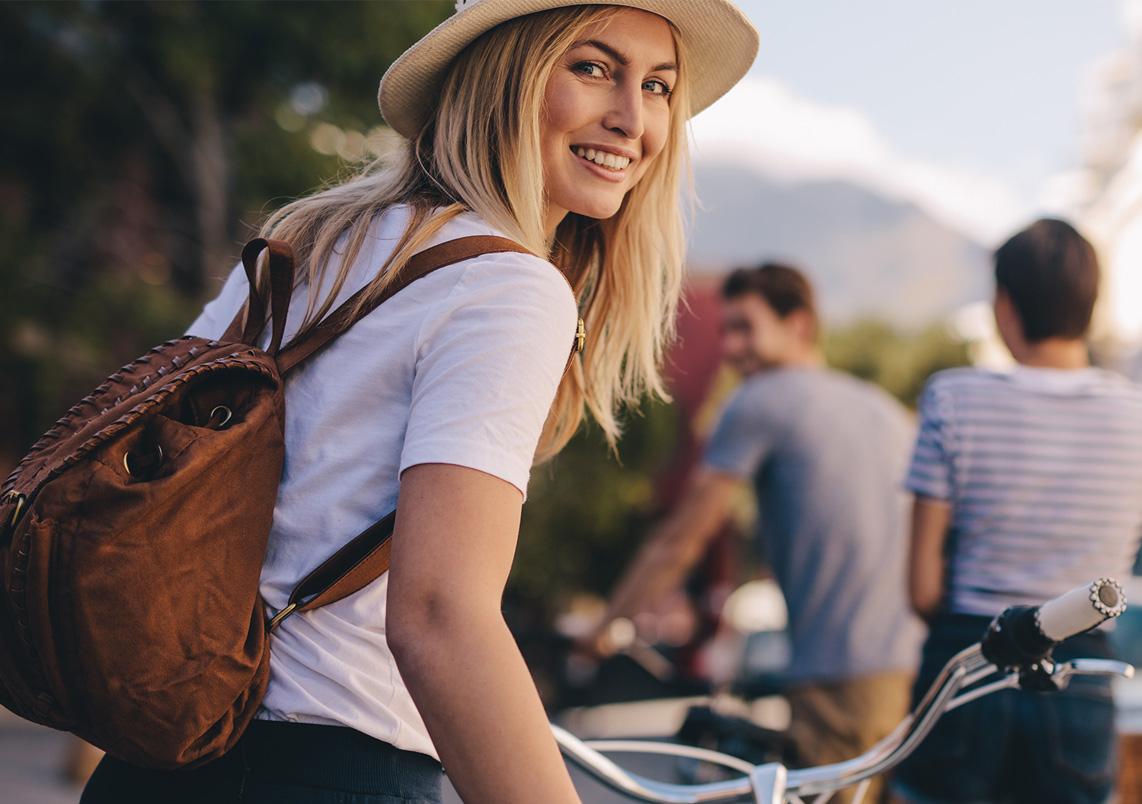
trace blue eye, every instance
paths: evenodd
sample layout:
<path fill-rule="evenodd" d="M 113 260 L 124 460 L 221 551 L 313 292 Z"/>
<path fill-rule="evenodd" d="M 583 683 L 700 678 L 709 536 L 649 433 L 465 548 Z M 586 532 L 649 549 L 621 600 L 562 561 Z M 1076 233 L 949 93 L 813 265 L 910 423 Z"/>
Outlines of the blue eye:
<path fill-rule="evenodd" d="M 657 95 L 668 97 L 672 94 L 671 88 L 664 82 L 658 79 L 655 79 L 644 82 L 643 89 Z"/>
<path fill-rule="evenodd" d="M 604 77 L 605 73 L 605 69 L 602 65 L 595 62 L 582 62 L 577 64 L 571 69 L 584 74 L 590 77 Z"/>

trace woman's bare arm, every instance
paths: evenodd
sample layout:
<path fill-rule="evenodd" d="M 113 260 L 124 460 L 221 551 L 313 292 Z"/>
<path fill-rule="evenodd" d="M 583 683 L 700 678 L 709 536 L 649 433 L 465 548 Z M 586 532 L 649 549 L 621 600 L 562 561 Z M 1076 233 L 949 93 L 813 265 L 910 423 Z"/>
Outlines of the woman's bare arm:
<path fill-rule="evenodd" d="M 501 599 L 517 542 L 522 496 L 511 484 L 482 472 L 442 463 L 413 466 L 403 473 L 393 543 L 388 595 L 387 636 L 401 673 L 426 724 L 451 781 L 466 804 L 575 803 L 579 800 L 549 729 L 537 691 L 501 613 Z"/>

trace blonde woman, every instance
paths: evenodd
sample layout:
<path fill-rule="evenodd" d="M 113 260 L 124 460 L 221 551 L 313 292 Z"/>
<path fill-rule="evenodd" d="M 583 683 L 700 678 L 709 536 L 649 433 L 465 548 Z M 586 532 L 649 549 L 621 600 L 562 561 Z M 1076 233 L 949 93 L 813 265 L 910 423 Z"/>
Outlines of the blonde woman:
<path fill-rule="evenodd" d="M 748 68 L 757 50 L 757 32 L 729 0 L 619 0 L 607 5 L 570 5 L 559 0 L 461 0 L 454 15 L 405 53 L 383 77 L 378 100 L 386 120 L 404 139 L 401 149 L 355 179 L 289 205 L 268 219 L 262 234 L 292 242 L 305 280 L 287 320 L 287 338 L 305 330 L 363 286 L 379 294 L 399 267 L 425 248 L 473 234 L 509 237 L 530 253 L 485 254 L 439 269 L 404 289 L 291 375 L 287 384 L 286 461 L 260 587 L 269 607 L 280 608 L 293 585 L 351 537 L 396 507 L 390 572 L 353 596 L 283 621 L 272 640 L 271 682 L 257 719 L 229 755 L 192 771 L 150 772 L 107 758 L 92 777 L 82 801 L 438 802 L 441 763 L 466 804 L 578 801 L 551 735 L 540 700 L 500 613 L 500 596 L 511 564 L 530 467 L 560 450 L 588 410 L 612 440 L 619 436 L 615 409 L 662 389 L 658 365 L 674 316 L 684 248 L 678 191 L 687 172 L 685 120 L 729 89 Z M 190 329 L 193 334 L 218 336 L 246 299 L 245 276 L 238 270 Z M 567 364 L 580 316 L 587 332 L 586 347 Z"/>

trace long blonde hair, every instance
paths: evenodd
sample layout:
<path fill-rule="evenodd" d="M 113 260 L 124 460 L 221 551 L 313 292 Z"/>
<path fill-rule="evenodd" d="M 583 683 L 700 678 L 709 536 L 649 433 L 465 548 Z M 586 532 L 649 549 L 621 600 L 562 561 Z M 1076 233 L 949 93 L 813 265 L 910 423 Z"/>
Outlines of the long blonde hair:
<path fill-rule="evenodd" d="M 412 211 L 410 222 L 385 265 L 369 285 L 369 295 L 380 294 L 399 268 L 453 217 L 469 209 L 535 254 L 549 258 L 570 280 L 588 330 L 586 347 L 563 378 L 540 440 L 536 461 L 552 458 L 575 433 L 588 407 L 613 445 L 621 431 L 617 413 L 649 392 L 666 397 L 659 368 L 666 344 L 672 339 L 684 254 L 684 236 L 679 191 L 684 176 L 688 180 L 686 64 L 682 44 L 675 32 L 679 72 L 672 96 L 667 145 L 610 219 L 598 220 L 568 213 L 550 242 L 544 227 L 546 200 L 541 181 L 540 123 L 546 85 L 559 59 L 594 23 L 610 21 L 622 9 L 611 6 L 577 6 L 536 13 L 507 22 L 481 36 L 453 61 L 441 90 L 438 106 L 421 133 L 350 180 L 289 204 L 267 218 L 261 235 L 290 241 L 311 294 L 302 333 L 329 313 L 367 236 L 370 222 L 391 205 L 406 204 Z M 320 299 L 316 295 L 337 246 L 338 271 Z"/>

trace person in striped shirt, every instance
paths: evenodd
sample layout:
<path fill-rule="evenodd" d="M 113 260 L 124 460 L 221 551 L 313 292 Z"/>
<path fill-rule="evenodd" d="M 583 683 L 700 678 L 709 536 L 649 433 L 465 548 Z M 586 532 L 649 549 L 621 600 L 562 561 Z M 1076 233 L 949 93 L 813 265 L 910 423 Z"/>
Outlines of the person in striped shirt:
<path fill-rule="evenodd" d="M 1131 574 L 1142 534 L 1142 387 L 1090 364 L 1086 339 L 1099 284 L 1099 267 L 1092 247 L 1069 223 L 1045 218 L 1014 236 L 995 252 L 995 320 L 1017 366 L 1005 372 L 968 368 L 941 372 L 931 378 L 919 402 L 919 435 L 906 485 L 914 494 L 909 590 L 914 609 L 931 622 L 914 697 L 920 698 L 948 658 L 979 639 L 992 618 L 1009 605 L 1040 603 L 1098 577 Z M 1094 804 L 1113 797 L 1115 772 L 1114 708 L 1108 679 L 1080 676 L 1062 693 L 1049 694 L 1012 690 L 992 695 L 948 713 L 899 772 L 893 785 L 898 798 L 911 803 L 1045 801 Z M 1109 655 L 1105 632 L 1075 636 L 1056 650 L 1056 658 Z"/>

